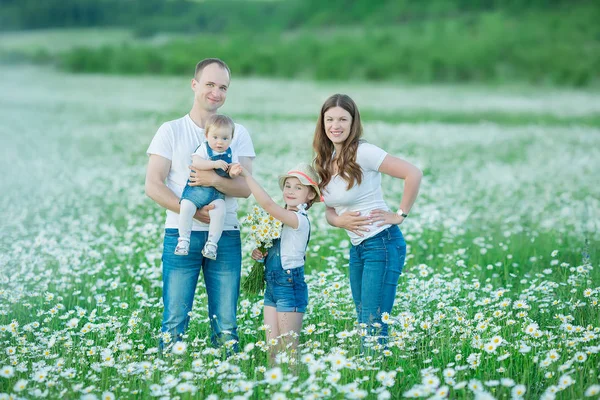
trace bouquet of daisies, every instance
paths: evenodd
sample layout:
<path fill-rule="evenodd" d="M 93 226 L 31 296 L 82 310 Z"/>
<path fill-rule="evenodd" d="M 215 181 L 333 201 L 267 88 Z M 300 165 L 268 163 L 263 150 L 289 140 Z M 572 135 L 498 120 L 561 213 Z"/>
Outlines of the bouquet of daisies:
<path fill-rule="evenodd" d="M 282 223 L 257 206 L 253 206 L 253 211 L 244 218 L 243 223 L 250 226 L 250 232 L 247 238 L 253 246 L 253 248 L 257 248 L 263 253 L 273 245 L 273 240 L 281 236 Z M 255 261 L 251 269 L 249 274 L 242 283 L 242 289 L 250 294 L 255 295 L 264 290 L 265 284 L 264 276 L 265 270 L 263 261 Z"/>

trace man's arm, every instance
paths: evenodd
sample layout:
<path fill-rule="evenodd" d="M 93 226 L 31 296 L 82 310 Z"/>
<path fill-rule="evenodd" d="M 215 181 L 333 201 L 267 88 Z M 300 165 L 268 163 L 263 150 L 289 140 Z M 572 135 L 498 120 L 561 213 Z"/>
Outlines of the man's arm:
<path fill-rule="evenodd" d="M 210 186 L 229 196 L 242 198 L 246 198 L 250 196 L 251 192 L 244 178 L 239 176 L 235 178 L 229 178 L 221 177 L 213 171 L 196 171 L 192 169 L 190 176 L 190 186 Z M 253 157 L 239 157 L 239 163 L 251 173 Z"/>
<path fill-rule="evenodd" d="M 149 158 L 145 183 L 145 194 L 161 206 L 171 211 L 178 213 L 180 212 L 179 198 L 166 186 L 165 182 L 171 166 L 171 161 L 161 156 L 152 153 Z M 209 223 L 208 212 L 202 213 L 198 209 L 194 218 L 205 223 Z M 206 210 L 214 208 L 214 206 L 205 206 Z"/>
<path fill-rule="evenodd" d="M 148 163 L 145 184 L 145 194 L 161 206 L 174 212 L 179 213 L 179 200 L 175 194 L 166 186 L 165 182 L 171 166 L 171 161 L 161 156 L 154 154 L 150 154 Z"/>

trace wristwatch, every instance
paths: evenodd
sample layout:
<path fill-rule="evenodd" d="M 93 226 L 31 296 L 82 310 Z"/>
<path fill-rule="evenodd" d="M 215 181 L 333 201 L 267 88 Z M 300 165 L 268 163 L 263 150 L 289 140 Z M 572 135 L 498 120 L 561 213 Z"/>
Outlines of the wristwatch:
<path fill-rule="evenodd" d="M 400 216 L 404 217 L 404 218 L 408 217 L 408 214 L 404 212 L 400 207 L 396 213 Z"/>

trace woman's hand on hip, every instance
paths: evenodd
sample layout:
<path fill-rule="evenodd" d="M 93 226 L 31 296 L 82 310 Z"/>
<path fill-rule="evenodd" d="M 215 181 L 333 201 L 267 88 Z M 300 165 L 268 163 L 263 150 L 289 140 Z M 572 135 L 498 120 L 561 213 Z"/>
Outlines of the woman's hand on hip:
<path fill-rule="evenodd" d="M 398 214 L 393 212 L 379 209 L 371 210 L 370 217 L 373 222 L 380 222 L 376 225 L 379 227 L 387 224 L 396 225 L 401 225 L 405 218 Z"/>
<path fill-rule="evenodd" d="M 336 225 L 349 231 L 363 238 L 363 232 L 369 232 L 370 230 L 369 226 L 372 225 L 372 220 L 370 216 L 362 216 L 359 212 L 355 212 L 347 211 L 337 217 L 336 221 Z"/>

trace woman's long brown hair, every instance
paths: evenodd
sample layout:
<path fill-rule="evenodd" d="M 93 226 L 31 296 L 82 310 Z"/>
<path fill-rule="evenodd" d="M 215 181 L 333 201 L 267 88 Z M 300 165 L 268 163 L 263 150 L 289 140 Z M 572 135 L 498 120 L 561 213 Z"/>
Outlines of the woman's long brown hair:
<path fill-rule="evenodd" d="M 349 96 L 342 94 L 334 94 L 326 100 L 322 107 L 317 123 L 313 140 L 313 150 L 316 154 L 314 162 L 316 170 L 320 178 L 319 188 L 322 190 L 328 185 L 333 175 L 333 159 L 334 145 L 326 135 L 324 121 L 324 115 L 327 110 L 334 107 L 340 107 L 347 111 L 352 117 L 352 122 L 349 136 L 343 143 L 341 152 L 337 154 L 335 162 L 337 166 L 338 175 L 346 181 L 348 190 L 352 188 L 355 184 L 361 184 L 362 180 L 362 171 L 360 167 L 356 162 L 357 150 L 363 130 L 358 108 L 355 103 Z"/>

